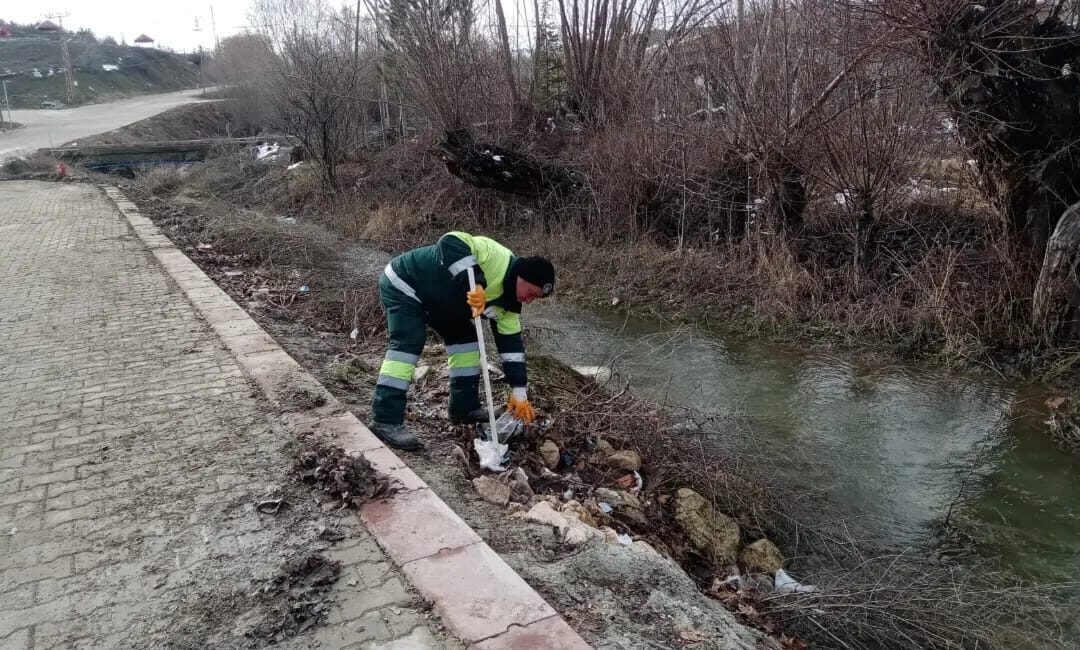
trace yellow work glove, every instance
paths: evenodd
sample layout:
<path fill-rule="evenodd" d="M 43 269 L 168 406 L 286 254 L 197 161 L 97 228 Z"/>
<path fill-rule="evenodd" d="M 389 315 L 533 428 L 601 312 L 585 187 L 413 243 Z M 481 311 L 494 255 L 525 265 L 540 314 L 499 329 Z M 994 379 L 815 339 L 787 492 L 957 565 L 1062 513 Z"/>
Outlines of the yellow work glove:
<path fill-rule="evenodd" d="M 527 397 L 526 387 L 514 387 L 508 402 L 507 409 L 512 416 L 527 423 L 532 423 L 535 418 L 535 413 L 533 408 Z"/>
<path fill-rule="evenodd" d="M 467 293 L 467 302 L 471 308 L 472 312 L 472 317 L 476 318 L 483 314 L 486 304 L 486 299 L 483 287 L 478 286 Z"/>

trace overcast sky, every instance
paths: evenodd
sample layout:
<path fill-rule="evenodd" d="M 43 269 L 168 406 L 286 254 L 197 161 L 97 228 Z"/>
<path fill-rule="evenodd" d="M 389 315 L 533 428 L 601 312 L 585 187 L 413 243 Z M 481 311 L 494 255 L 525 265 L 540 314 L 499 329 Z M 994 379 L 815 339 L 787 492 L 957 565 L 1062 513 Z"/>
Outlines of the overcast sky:
<path fill-rule="evenodd" d="M 63 20 L 65 29 L 90 28 L 99 38 L 109 35 L 120 41 L 122 36 L 130 43 L 142 32 L 155 39 L 158 47 L 169 47 L 179 51 L 194 51 L 198 46 L 213 47 L 213 33 L 211 19 L 211 5 L 219 38 L 243 31 L 249 20 L 248 14 L 251 0 L 71 0 L 39 0 L 31 2 L 17 2 L 11 0 L 0 3 L 0 19 L 21 23 L 36 23 L 44 20 L 48 14 L 69 13 Z M 201 32 L 193 31 L 197 17 Z"/>

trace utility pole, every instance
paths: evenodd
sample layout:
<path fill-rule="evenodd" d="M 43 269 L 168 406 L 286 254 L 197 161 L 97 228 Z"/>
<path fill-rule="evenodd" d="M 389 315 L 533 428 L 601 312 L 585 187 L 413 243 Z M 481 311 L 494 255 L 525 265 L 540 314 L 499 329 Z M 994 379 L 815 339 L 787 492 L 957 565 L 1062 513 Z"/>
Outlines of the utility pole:
<path fill-rule="evenodd" d="M 355 21 L 354 40 L 354 50 L 353 63 L 354 67 L 358 67 L 359 43 L 360 17 L 361 0 L 357 0 Z"/>
<path fill-rule="evenodd" d="M 210 11 L 212 26 L 212 32 L 215 43 L 215 50 L 220 49 L 220 42 L 219 42 L 216 30 L 216 21 L 214 16 L 214 12 L 212 2 L 210 5 Z"/>
<path fill-rule="evenodd" d="M 197 88 L 200 89 L 202 88 L 201 80 L 203 59 L 203 49 L 200 41 L 198 48 L 198 55 L 199 53 L 198 65 Z M 201 28 L 199 24 L 199 19 L 197 15 L 194 20 L 194 24 L 193 31 L 197 33 L 201 32 Z"/>
<path fill-rule="evenodd" d="M 75 101 L 75 85 L 74 72 L 68 48 L 68 41 L 65 37 L 63 26 L 63 18 L 71 15 L 67 12 L 48 15 L 46 17 L 50 19 L 55 18 L 59 20 L 59 26 L 60 30 L 59 37 L 60 41 L 62 58 L 65 70 L 65 85 L 68 105 L 74 105 Z"/>

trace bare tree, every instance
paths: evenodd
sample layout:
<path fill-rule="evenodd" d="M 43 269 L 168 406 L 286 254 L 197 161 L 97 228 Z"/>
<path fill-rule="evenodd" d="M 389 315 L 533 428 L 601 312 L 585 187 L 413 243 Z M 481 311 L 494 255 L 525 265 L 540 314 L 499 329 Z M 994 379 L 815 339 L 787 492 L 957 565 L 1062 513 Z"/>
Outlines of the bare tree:
<path fill-rule="evenodd" d="M 571 106 L 596 124 L 611 120 L 618 122 L 624 119 L 626 110 L 639 93 L 646 91 L 665 69 L 671 51 L 678 48 L 725 5 L 725 0 L 558 0 L 560 26 Z"/>
<path fill-rule="evenodd" d="M 223 38 L 206 68 L 208 75 L 232 91 L 230 99 L 235 117 L 241 129 L 257 129 L 266 126 L 273 116 L 273 108 L 268 91 L 276 65 L 272 43 L 261 34 L 240 34 Z"/>
<path fill-rule="evenodd" d="M 1076 278 L 1077 253 L 1080 249 L 1080 229 L 1062 221 L 1076 213 L 1068 208 L 1080 201 L 1080 127 L 1075 108 L 1080 89 L 1080 32 L 1077 28 L 1077 2 L 1058 0 L 986 0 L 978 4 L 959 0 L 883 0 L 866 7 L 879 12 L 906 36 L 910 50 L 931 74 L 958 123 L 960 134 L 977 160 L 985 191 L 998 206 L 1010 230 L 1030 247 L 1034 265 L 1042 271 L 1034 299 L 1034 320 L 1050 340 L 1074 336 L 1079 332 L 1080 284 Z"/>
<path fill-rule="evenodd" d="M 402 81 L 436 124 L 451 130 L 467 127 L 476 116 L 470 109 L 475 107 L 478 98 L 477 85 L 481 63 L 489 54 L 473 33 L 478 16 L 472 0 L 370 0 L 369 8 L 380 24 L 382 44 L 391 52 L 394 66 L 401 72 Z"/>
<path fill-rule="evenodd" d="M 330 190 L 338 189 L 337 166 L 350 154 L 350 149 L 357 141 L 363 113 L 364 98 L 372 96 L 372 89 L 367 86 L 362 65 L 354 65 L 355 32 L 350 20 L 321 0 L 310 2 L 302 0 L 256 0 L 256 12 L 274 46 L 276 67 L 271 87 L 278 125 L 288 134 L 296 136 L 319 165 L 324 185 Z"/>

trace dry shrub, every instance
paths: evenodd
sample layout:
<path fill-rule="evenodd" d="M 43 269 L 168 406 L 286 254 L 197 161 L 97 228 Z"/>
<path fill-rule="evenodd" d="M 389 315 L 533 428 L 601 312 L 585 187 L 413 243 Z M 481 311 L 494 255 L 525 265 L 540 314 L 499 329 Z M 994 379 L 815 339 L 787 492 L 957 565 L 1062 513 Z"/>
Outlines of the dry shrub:
<path fill-rule="evenodd" d="M 136 179 L 136 187 L 147 194 L 153 196 L 168 195 L 176 191 L 184 182 L 185 172 L 175 166 L 161 166 L 155 167 L 140 174 Z"/>
<path fill-rule="evenodd" d="M 12 178 L 49 173 L 55 174 L 57 159 L 42 153 L 35 153 L 28 156 L 0 161 L 0 176 Z"/>
<path fill-rule="evenodd" d="M 319 269 L 333 269 L 340 265 L 342 252 L 339 239 L 322 227 L 304 222 L 293 222 L 252 212 L 245 211 L 230 215 L 217 216 L 208 223 L 208 231 L 216 246 L 224 253 L 246 255 L 258 264 Z"/>
<path fill-rule="evenodd" d="M 649 236 L 669 246 L 692 246 L 729 238 L 742 231 L 746 222 L 745 206 L 748 201 L 744 165 L 729 147 L 709 135 L 712 127 L 703 123 L 659 124 L 644 118 L 626 128 L 605 130 L 590 134 L 574 151 L 566 154 L 565 165 L 580 170 L 587 179 L 587 195 L 576 198 L 570 206 L 558 206 L 579 221 L 594 242 Z"/>
<path fill-rule="evenodd" d="M 385 205 L 349 218 L 337 218 L 336 222 L 347 235 L 357 239 L 377 242 L 380 246 L 390 250 L 402 250 L 408 248 L 429 235 L 435 229 L 433 215 L 419 215 L 414 207 L 404 205 Z"/>
<path fill-rule="evenodd" d="M 1050 423 L 1050 432 L 1055 441 L 1063 448 L 1075 452 L 1080 450 L 1080 414 L 1076 413 L 1074 409 L 1069 409 L 1064 412 L 1055 411 L 1051 416 Z"/>
<path fill-rule="evenodd" d="M 1051 650 L 1072 647 L 1063 637 L 1072 619 L 1060 604 L 1067 590 L 1076 586 L 1043 587 L 985 567 L 966 567 L 914 554 L 877 556 L 841 570 L 819 573 L 813 577 L 818 591 L 766 597 L 765 607 L 784 628 L 831 647 L 873 650 L 943 649 Z"/>

